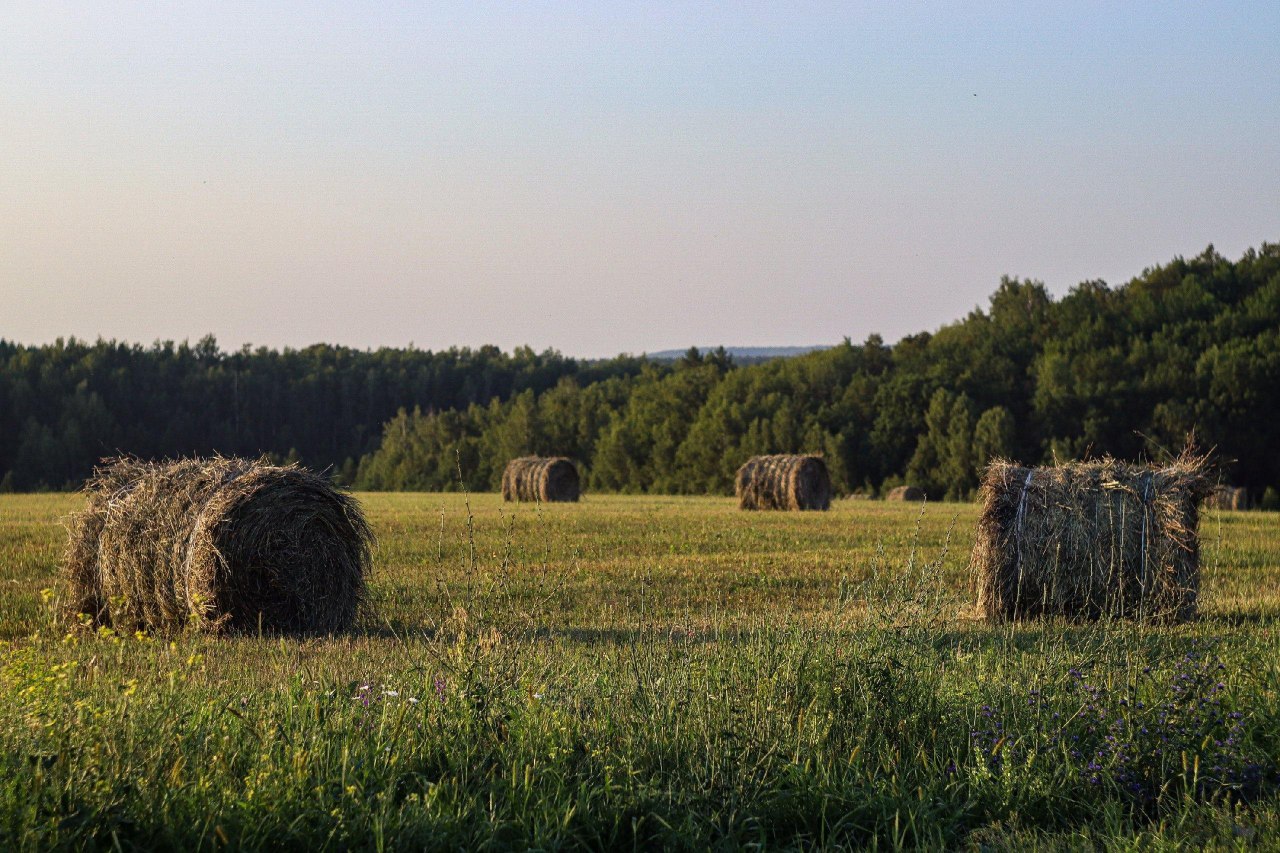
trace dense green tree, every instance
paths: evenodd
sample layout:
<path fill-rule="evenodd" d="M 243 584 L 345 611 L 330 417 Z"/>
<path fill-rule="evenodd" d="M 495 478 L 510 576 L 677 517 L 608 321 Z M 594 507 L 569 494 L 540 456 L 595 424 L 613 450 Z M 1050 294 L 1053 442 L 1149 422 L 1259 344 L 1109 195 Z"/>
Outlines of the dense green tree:
<path fill-rule="evenodd" d="M 279 351 L 262 348 L 223 353 L 211 336 L 193 345 L 159 342 L 149 347 L 105 341 L 89 344 L 71 339 L 29 348 L 0 340 L 0 477 L 18 489 L 69 487 L 81 482 L 100 458 L 122 452 L 151 457 L 214 453 L 284 456 L 292 447 L 306 464 L 354 476 L 357 459 L 379 447 L 384 423 L 402 408 L 431 412 L 464 409 L 528 391 L 537 395 L 572 377 L 603 384 L 637 374 L 645 362 L 629 357 L 590 363 L 565 358 L 553 350 L 540 353 L 522 347 L 509 356 L 492 347 L 431 352 L 412 349 L 357 350 L 323 345 Z"/>
<path fill-rule="evenodd" d="M 974 464 L 973 447 L 975 420 L 975 405 L 966 394 L 957 394 L 945 388 L 939 388 L 932 396 L 925 418 L 925 430 L 919 438 L 916 449 L 907 467 L 906 477 L 909 482 L 922 488 L 933 498 L 957 499 L 966 496 L 976 484 L 976 468 Z"/>
<path fill-rule="evenodd" d="M 1015 456 L 1016 434 L 1015 422 L 1011 413 L 1003 406 L 994 406 L 983 412 L 974 426 L 971 456 L 979 474 L 992 459 L 1009 458 Z"/>
<path fill-rule="evenodd" d="M 701 358 L 694 350 L 669 373 L 649 368 L 638 378 L 627 402 L 605 428 L 597 443 L 592 467 L 591 486 L 598 488 L 628 492 L 690 492 L 699 490 L 689 472 L 677 466 L 677 453 L 709 393 L 722 379 L 729 368 L 727 364 Z"/>

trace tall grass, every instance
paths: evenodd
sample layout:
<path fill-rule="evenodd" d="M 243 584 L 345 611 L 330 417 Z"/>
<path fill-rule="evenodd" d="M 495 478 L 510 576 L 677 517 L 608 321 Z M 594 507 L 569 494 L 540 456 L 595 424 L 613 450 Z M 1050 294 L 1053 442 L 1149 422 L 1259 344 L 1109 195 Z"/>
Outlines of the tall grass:
<path fill-rule="evenodd" d="M 971 542 L 972 507 L 838 503 L 829 514 L 744 518 L 729 501 L 590 498 L 584 506 L 504 509 L 490 496 L 367 496 L 381 544 L 374 579 L 375 608 L 356 635 L 310 640 L 179 638 L 173 642 L 87 630 L 54 618 L 58 499 L 5 498 L 0 507 L 0 573 L 15 593 L 0 602 L 0 696 L 0 847 L 115 847 L 370 849 L 709 847 L 1028 847 L 1264 844 L 1280 827 L 1275 790 L 1280 744 L 1280 643 L 1274 629 L 1275 517 L 1230 515 L 1208 518 L 1206 617 L 1190 627 L 1146 628 L 1125 623 L 1073 626 L 1052 622 L 992 629 L 969 618 L 963 568 Z"/>

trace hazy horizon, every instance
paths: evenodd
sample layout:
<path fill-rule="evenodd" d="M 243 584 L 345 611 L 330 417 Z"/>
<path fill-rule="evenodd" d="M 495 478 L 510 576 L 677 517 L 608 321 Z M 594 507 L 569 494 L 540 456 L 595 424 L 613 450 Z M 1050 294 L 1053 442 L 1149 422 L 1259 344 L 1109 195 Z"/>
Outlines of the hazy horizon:
<path fill-rule="evenodd" d="M 530 346 L 590 358 L 708 345 L 800 346 L 930 331 L 985 303 L 1003 274 L 1042 280 L 1056 296 L 1085 279 L 1121 284 L 1149 267 L 1214 246 L 1229 259 L 1280 235 L 1280 6 L 1265 3 L 1024 6 L 1013 4 L 690 8 L 606 3 L 585 10 L 523 4 L 281 6 L 251 13 L 220 5 L 140 10 L 130 5 L 63 6 L 18 3 L 0 9 L 0 101 L 10 119 L 0 151 L 0 338 L 26 343 L 104 337 L 145 343 L 216 336 L 224 349 L 333 343 L 360 347 Z"/>

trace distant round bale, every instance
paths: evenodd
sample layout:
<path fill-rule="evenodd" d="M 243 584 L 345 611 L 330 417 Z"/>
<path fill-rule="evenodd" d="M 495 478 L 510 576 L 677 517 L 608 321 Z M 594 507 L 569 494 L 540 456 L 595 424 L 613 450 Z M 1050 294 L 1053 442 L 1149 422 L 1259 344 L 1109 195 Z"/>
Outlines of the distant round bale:
<path fill-rule="evenodd" d="M 920 502 L 926 500 L 926 494 L 924 490 L 914 486 L 904 485 L 893 488 L 886 496 L 885 500 L 892 501 Z"/>
<path fill-rule="evenodd" d="M 1247 509 L 1247 493 L 1245 487 L 1234 487 L 1229 485 L 1221 484 L 1214 487 L 1205 500 L 1205 507 L 1209 509 L 1224 510 L 1242 510 Z"/>
<path fill-rule="evenodd" d="M 769 455 L 752 457 L 739 468 L 735 480 L 735 491 L 741 509 L 756 510 L 825 510 L 830 508 L 832 490 L 828 469 L 822 457 L 813 455 Z"/>
<path fill-rule="evenodd" d="M 528 456 L 512 459 L 505 467 L 502 478 L 501 490 L 504 501 L 545 502 L 577 502 L 580 496 L 580 481 L 578 471 L 572 461 L 565 457 L 546 457 Z"/>
<path fill-rule="evenodd" d="M 365 595 L 373 537 L 356 501 L 324 478 L 298 466 L 275 466 L 259 461 L 220 457 L 152 463 L 134 459 L 113 460 L 99 467 L 84 488 L 88 505 L 72 519 L 64 569 L 75 611 L 120 631 L 147 630 L 169 634 L 189 626 L 212 633 L 251 632 L 322 634 L 351 628 Z"/>

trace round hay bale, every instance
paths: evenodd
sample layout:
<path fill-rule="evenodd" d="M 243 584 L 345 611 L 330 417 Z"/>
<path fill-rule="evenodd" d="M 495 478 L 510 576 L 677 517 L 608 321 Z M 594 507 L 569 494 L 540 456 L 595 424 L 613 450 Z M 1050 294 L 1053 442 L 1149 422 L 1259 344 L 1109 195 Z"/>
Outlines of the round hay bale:
<path fill-rule="evenodd" d="M 1221 484 L 1213 488 L 1205 499 L 1204 506 L 1209 509 L 1238 511 L 1247 509 L 1247 493 L 1245 487 L 1234 487 L 1229 485 Z"/>
<path fill-rule="evenodd" d="M 927 496 L 924 490 L 914 486 L 904 485 L 893 488 L 887 495 L 885 499 L 889 501 L 897 501 L 918 502 L 925 501 Z"/>
<path fill-rule="evenodd" d="M 1182 621 L 1195 617 L 1199 578 L 1198 506 L 1210 488 L 1204 458 L 1185 456 L 1165 468 L 1130 465 L 1111 460 L 1032 469 L 999 460 L 988 465 L 981 488 L 982 508 L 971 563 L 979 609 L 992 621 L 1054 615 L 1080 621 L 1119 616 L 1145 621 Z"/>
<path fill-rule="evenodd" d="M 828 470 L 822 457 L 814 455 L 769 455 L 752 457 L 740 467 L 735 478 L 735 492 L 741 509 L 756 510 L 768 509 L 783 510 L 827 510 L 830 506 L 832 489 Z"/>
<path fill-rule="evenodd" d="M 580 496 L 580 481 L 578 471 L 572 461 L 565 457 L 545 457 L 529 456 L 512 459 L 504 469 L 501 486 L 502 495 L 505 501 L 543 502 L 577 502 Z"/>
<path fill-rule="evenodd" d="M 331 633 L 351 627 L 365 595 L 373 536 L 354 498 L 334 488 L 328 479 L 296 466 L 277 466 L 232 457 L 152 463 L 124 458 L 99 467 L 86 485 L 87 507 L 72 519 L 64 570 L 76 611 L 122 631 L 144 629 L 168 634 L 190 625 L 211 632 Z"/>

